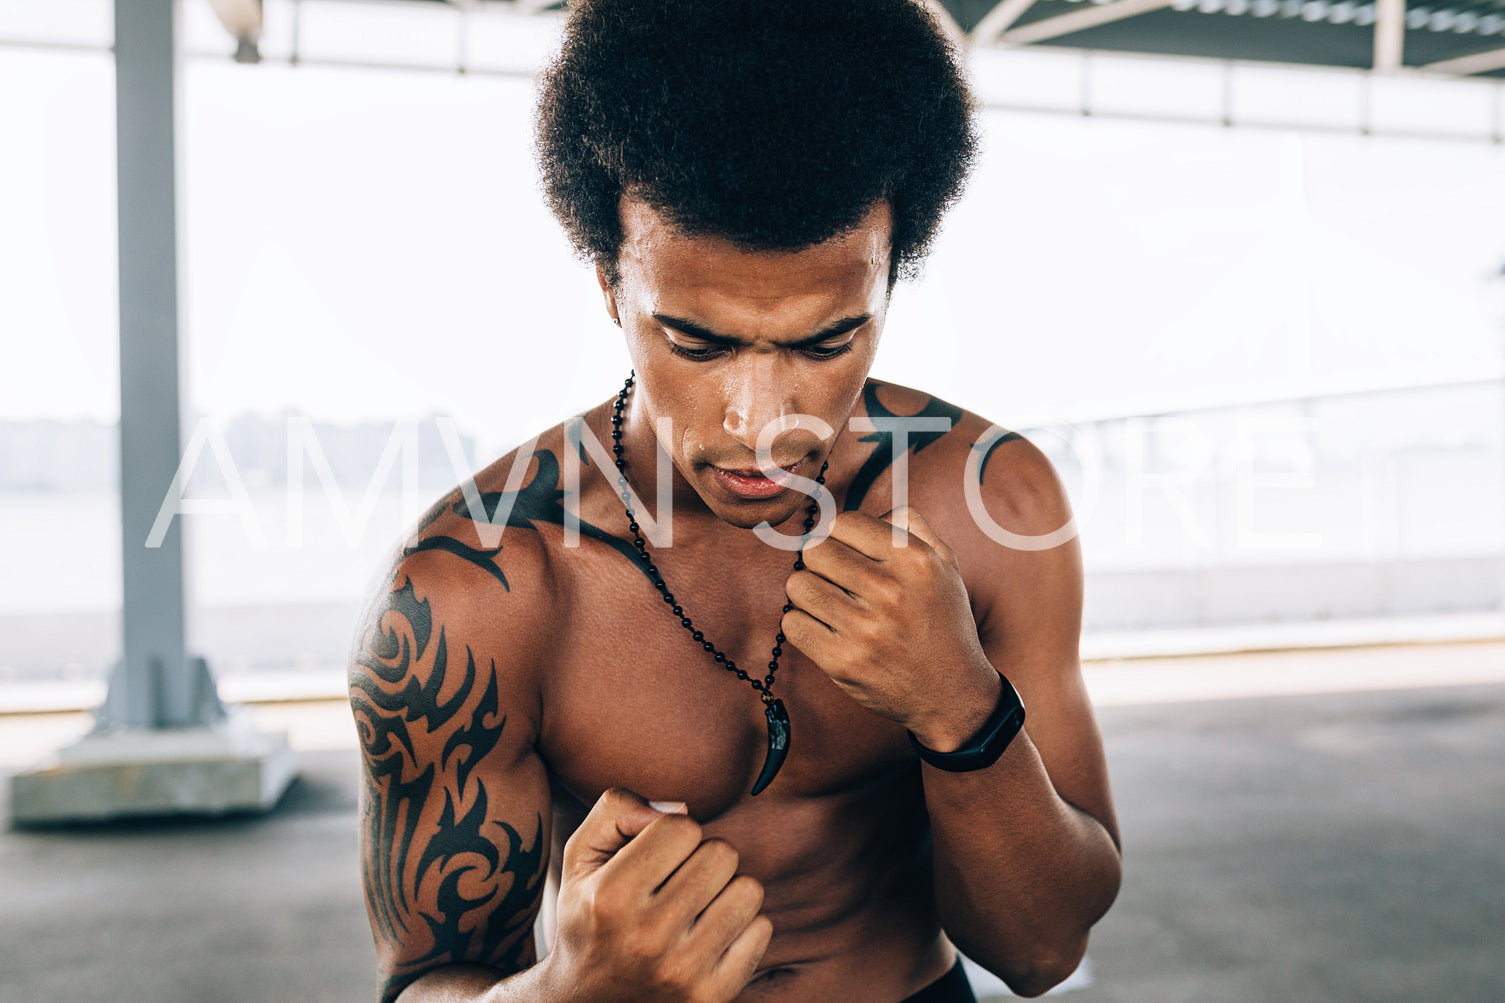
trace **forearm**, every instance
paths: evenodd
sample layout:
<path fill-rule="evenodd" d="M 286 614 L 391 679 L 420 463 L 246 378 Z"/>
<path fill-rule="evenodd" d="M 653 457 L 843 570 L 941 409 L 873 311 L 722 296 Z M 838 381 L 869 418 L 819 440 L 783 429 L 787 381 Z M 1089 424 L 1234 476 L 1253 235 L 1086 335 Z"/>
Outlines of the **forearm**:
<path fill-rule="evenodd" d="M 1120 853 L 1102 823 L 1058 797 L 1025 727 L 993 766 L 968 773 L 951 773 L 926 765 L 922 767 L 926 801 L 932 828 L 935 892 L 938 910 L 947 935 L 968 955 L 1006 980 L 1017 991 L 1032 995 L 1065 978 L 1080 960 L 1090 927 L 1105 913 L 1117 895 L 1121 874 Z"/>
<path fill-rule="evenodd" d="M 515 1003 L 537 1003 L 563 997 L 553 994 L 542 963 L 509 976 L 497 969 L 477 964 L 460 963 L 447 965 L 432 970 L 407 986 L 394 1003 Z"/>

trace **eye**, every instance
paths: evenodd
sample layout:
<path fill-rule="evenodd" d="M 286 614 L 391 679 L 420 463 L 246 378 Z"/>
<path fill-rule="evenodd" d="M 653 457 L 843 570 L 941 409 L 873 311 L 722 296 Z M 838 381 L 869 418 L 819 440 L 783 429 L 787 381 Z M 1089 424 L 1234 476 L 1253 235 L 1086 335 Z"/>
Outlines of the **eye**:
<path fill-rule="evenodd" d="M 852 350 L 852 341 L 840 345 L 831 347 L 813 347 L 802 350 L 812 358 L 823 361 L 836 358 Z"/>
<path fill-rule="evenodd" d="M 670 341 L 668 345 L 671 354 L 688 359 L 698 361 L 704 361 L 714 358 L 725 350 L 719 347 L 699 348 L 689 348 Z"/>

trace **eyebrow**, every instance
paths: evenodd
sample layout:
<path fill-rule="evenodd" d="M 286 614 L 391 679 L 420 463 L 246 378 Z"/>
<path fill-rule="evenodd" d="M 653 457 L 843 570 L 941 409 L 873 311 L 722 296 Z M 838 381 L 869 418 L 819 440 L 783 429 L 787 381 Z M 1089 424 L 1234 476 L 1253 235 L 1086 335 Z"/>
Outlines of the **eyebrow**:
<path fill-rule="evenodd" d="M 660 324 L 696 338 L 719 345 L 733 347 L 744 347 L 750 343 L 738 338 L 717 333 L 686 319 L 655 313 L 653 317 Z M 845 333 L 863 325 L 871 319 L 870 313 L 858 316 L 844 318 L 807 337 L 780 345 L 787 348 L 796 349 L 807 348 Z"/>

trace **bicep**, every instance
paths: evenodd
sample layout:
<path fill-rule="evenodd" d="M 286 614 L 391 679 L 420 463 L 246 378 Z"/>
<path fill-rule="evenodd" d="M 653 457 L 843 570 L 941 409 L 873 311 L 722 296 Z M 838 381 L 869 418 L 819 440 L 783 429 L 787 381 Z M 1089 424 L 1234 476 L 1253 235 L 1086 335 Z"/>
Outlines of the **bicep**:
<path fill-rule="evenodd" d="M 971 543 L 980 639 L 990 661 L 1017 689 L 1026 708 L 1026 732 L 1037 749 L 1058 796 L 1100 822 L 1117 844 L 1118 836 L 1102 740 L 1081 674 L 1080 645 L 1084 589 L 1080 536 L 1073 534 L 1066 541 L 1034 550 L 1004 544 L 977 530 Z M 1069 499 L 1046 455 L 1025 439 L 1007 443 L 987 471 L 982 493 L 990 519 L 1012 533 L 1049 539 L 1072 518 Z"/>
<path fill-rule="evenodd" d="M 399 569 L 370 605 L 351 653 L 350 698 L 362 749 L 359 848 L 365 898 L 377 949 L 385 1001 L 429 969 L 456 962 L 476 962 L 512 974 L 535 961 L 532 928 L 547 872 L 549 802 L 546 772 L 533 750 L 528 715 L 489 645 L 476 644 L 462 621 L 462 605 L 443 601 L 444 588 L 427 593 L 422 582 Z"/>

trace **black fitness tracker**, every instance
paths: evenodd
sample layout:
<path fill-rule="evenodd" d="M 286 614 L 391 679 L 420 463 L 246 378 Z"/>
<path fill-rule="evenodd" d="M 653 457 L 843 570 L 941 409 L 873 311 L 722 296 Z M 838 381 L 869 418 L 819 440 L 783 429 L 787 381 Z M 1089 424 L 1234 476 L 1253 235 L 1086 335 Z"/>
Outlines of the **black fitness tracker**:
<path fill-rule="evenodd" d="M 938 752 L 927 748 L 910 732 L 909 738 L 923 760 L 935 767 L 950 772 L 966 772 L 985 768 L 995 763 L 1022 727 L 1025 717 L 1025 709 L 1016 691 L 1007 678 L 1000 673 L 1001 690 L 998 705 L 981 728 L 966 745 L 950 753 Z"/>

